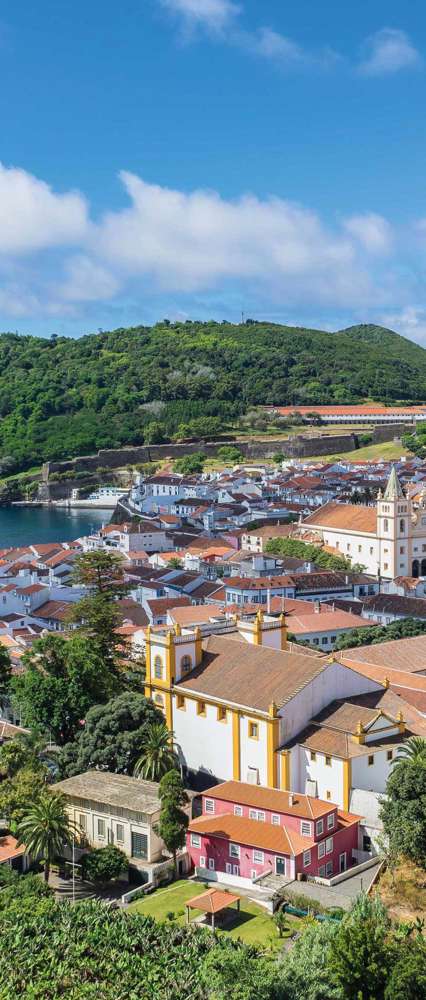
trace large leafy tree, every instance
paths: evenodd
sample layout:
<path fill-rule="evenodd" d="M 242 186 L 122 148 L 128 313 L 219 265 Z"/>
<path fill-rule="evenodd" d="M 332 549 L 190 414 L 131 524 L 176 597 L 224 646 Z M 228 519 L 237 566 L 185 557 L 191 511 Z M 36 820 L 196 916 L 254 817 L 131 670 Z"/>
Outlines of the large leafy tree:
<path fill-rule="evenodd" d="M 360 895 L 350 913 L 342 922 L 335 936 L 328 958 L 328 969 L 331 981 L 340 987 L 342 996 L 351 1000 L 379 1000 L 383 997 L 390 964 L 393 956 L 389 941 L 391 923 L 386 909 L 378 898 L 371 899 L 365 895 Z"/>
<path fill-rule="evenodd" d="M 105 702 L 118 687 L 118 679 L 101 658 L 99 652 L 88 638 L 75 633 L 68 638 L 51 634 L 46 637 L 36 641 L 23 660 L 26 671 L 12 680 L 15 701 L 19 703 L 25 724 L 31 727 L 37 727 L 54 739 L 60 745 L 72 740 L 80 728 L 89 708 L 95 704 Z"/>
<path fill-rule="evenodd" d="M 154 706 L 153 702 L 134 692 L 125 692 L 110 700 L 106 704 L 95 706 L 87 712 L 85 724 L 73 742 L 64 747 L 59 756 L 59 766 L 64 776 L 72 776 L 91 768 L 99 768 L 127 774 L 133 773 L 134 765 L 138 757 L 147 729 L 151 724 L 163 721 L 162 713 Z"/>
<path fill-rule="evenodd" d="M 337 922 L 311 923 L 297 940 L 285 960 L 279 966 L 279 978 L 285 996 L 287 989 L 290 1000 L 342 1000 L 342 991 L 340 985 L 335 981 L 331 981 L 329 970 L 329 961 L 335 938 L 338 931 Z"/>
<path fill-rule="evenodd" d="M 185 844 L 186 832 L 189 821 L 188 812 L 184 809 L 190 803 L 179 772 L 174 769 L 166 773 L 162 778 L 159 785 L 159 795 L 161 803 L 161 809 L 159 821 L 156 831 L 173 857 L 174 872 L 177 870 L 176 858 L 177 850 Z"/>
<path fill-rule="evenodd" d="M 423 937 L 419 935 L 414 941 L 410 941 L 402 949 L 398 959 L 392 968 L 387 983 L 384 995 L 385 1000 L 426 1000 L 426 943 Z"/>
<path fill-rule="evenodd" d="M 29 803 L 34 803 L 44 794 L 46 789 L 47 774 L 28 765 L 22 767 L 11 777 L 0 781 L 0 816 L 5 817 L 10 826 L 14 831 L 28 808 Z"/>
<path fill-rule="evenodd" d="M 70 843 L 74 833 L 71 821 L 66 810 L 65 797 L 47 791 L 34 803 L 29 807 L 27 812 L 22 816 L 17 828 L 19 843 L 25 845 L 27 853 L 36 858 L 40 855 L 44 863 L 44 881 L 48 883 L 51 864 L 56 855 L 60 854 L 65 843 Z"/>
<path fill-rule="evenodd" d="M 73 569 L 73 582 L 87 588 L 87 595 L 71 606 L 70 620 L 79 624 L 108 672 L 117 674 L 120 655 L 121 640 L 117 633 L 117 627 L 121 624 L 122 616 L 116 599 L 126 593 L 129 589 L 124 580 L 123 559 L 119 554 L 101 549 L 81 554 L 76 558 Z"/>
<path fill-rule="evenodd" d="M 135 777 L 142 777 L 147 780 L 158 781 L 169 771 L 177 766 L 177 759 L 172 747 L 173 734 L 168 729 L 164 721 L 158 721 L 147 726 L 141 744 L 141 752 L 135 765 L 134 771 Z"/>
<path fill-rule="evenodd" d="M 386 787 L 386 795 L 381 804 L 380 814 L 389 851 L 392 856 L 405 855 L 420 865 L 426 865 L 426 762 L 422 754 L 414 753 L 413 756 L 401 757 L 395 764 L 388 779 Z"/>

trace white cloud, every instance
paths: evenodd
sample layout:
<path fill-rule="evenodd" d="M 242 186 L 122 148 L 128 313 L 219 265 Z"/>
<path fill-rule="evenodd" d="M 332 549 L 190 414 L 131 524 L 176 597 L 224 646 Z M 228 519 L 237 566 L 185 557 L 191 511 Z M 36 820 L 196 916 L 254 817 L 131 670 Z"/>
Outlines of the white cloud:
<path fill-rule="evenodd" d="M 368 38 L 365 43 L 365 55 L 359 66 L 359 71 L 365 75 L 376 76 L 391 74 L 404 69 L 418 67 L 421 62 L 420 54 L 405 31 L 388 28 L 383 28 Z"/>
<path fill-rule="evenodd" d="M 110 299 L 118 292 L 120 285 L 118 280 L 100 264 L 84 255 L 78 255 L 65 262 L 66 281 L 56 291 L 65 300 L 80 302 L 96 301 Z"/>
<path fill-rule="evenodd" d="M 242 33 L 240 37 L 246 47 L 255 53 L 265 58 L 288 63 L 299 63 L 304 61 L 306 56 L 302 48 L 290 39 L 275 31 L 267 27 L 263 27 L 254 33 Z"/>
<path fill-rule="evenodd" d="M 375 254 L 386 254 L 391 250 L 393 243 L 393 233 L 392 228 L 385 218 L 373 212 L 353 216 L 345 220 L 344 226 L 348 233 L 358 240 L 367 252 Z"/>
<path fill-rule="evenodd" d="M 123 172 L 121 176 L 131 200 L 130 207 L 122 211 L 107 214 L 93 234 L 92 243 L 94 253 L 100 252 L 108 267 L 122 275 L 143 277 L 158 288 L 188 293 L 215 288 L 221 283 L 239 282 L 261 284 L 281 299 L 298 299 L 309 291 L 312 296 L 330 301 L 369 295 L 370 281 L 357 255 L 356 245 L 346 232 L 327 230 L 316 213 L 300 205 L 275 197 L 262 200 L 248 193 L 233 201 L 223 199 L 215 191 L 197 190 L 189 194 L 146 183 L 131 173 Z"/>
<path fill-rule="evenodd" d="M 424 346 L 426 345 L 426 310 L 425 306 L 409 305 L 403 309 L 383 314 L 379 320 L 383 325 L 395 330 L 402 335 Z"/>
<path fill-rule="evenodd" d="M 187 27 L 203 27 L 215 32 L 223 32 L 233 21 L 240 10 L 240 6 L 230 0 L 160 0 L 161 6 L 182 17 Z"/>
<path fill-rule="evenodd" d="M 0 163 L 0 254 L 21 255 L 52 246 L 77 243 L 85 237 L 88 225 L 86 201 L 77 191 L 60 194 L 53 192 L 50 186 L 24 170 L 12 167 L 8 168 Z"/>

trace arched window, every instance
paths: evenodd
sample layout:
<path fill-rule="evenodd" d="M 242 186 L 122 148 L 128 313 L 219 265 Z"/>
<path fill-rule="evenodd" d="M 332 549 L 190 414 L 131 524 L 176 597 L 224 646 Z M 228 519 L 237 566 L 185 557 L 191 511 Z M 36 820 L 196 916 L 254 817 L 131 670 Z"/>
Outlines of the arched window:
<path fill-rule="evenodd" d="M 400 519 L 400 533 L 404 533 L 405 531 L 405 523 L 403 519 Z"/>
<path fill-rule="evenodd" d="M 420 574 L 419 560 L 415 559 L 412 563 L 412 576 L 416 578 L 418 578 Z"/>
<path fill-rule="evenodd" d="M 190 655 L 186 655 L 182 657 L 181 662 L 181 671 L 182 675 L 187 673 L 191 671 L 192 667 L 192 661 Z"/>
<path fill-rule="evenodd" d="M 426 576 L 426 559 L 422 559 L 421 566 L 421 575 L 422 577 Z"/>
<path fill-rule="evenodd" d="M 157 655 L 154 660 L 154 675 L 156 679 L 162 679 L 163 675 L 163 663 L 161 657 Z"/>
<path fill-rule="evenodd" d="M 389 519 L 385 518 L 383 524 L 383 528 L 387 533 L 389 525 L 388 520 Z"/>

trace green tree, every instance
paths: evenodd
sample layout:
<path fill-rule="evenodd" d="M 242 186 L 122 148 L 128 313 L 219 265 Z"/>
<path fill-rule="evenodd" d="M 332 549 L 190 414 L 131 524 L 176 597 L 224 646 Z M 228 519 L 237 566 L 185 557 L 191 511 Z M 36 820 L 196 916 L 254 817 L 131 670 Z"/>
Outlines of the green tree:
<path fill-rule="evenodd" d="M 58 744 L 63 745 L 73 738 L 79 730 L 89 708 L 97 703 L 105 702 L 118 686 L 117 678 L 100 657 L 100 653 L 89 639 L 79 634 L 74 634 L 68 639 L 60 635 L 51 634 L 34 643 L 30 651 L 22 658 L 26 670 L 12 679 L 14 699 L 20 706 L 25 725 L 41 729 L 46 734 L 50 734 Z"/>
<path fill-rule="evenodd" d="M 406 761 L 416 765 L 426 765 L 426 739 L 419 736 L 412 736 L 405 743 L 398 747 L 397 753 L 393 759 L 392 764 L 394 766 L 398 764 L 402 761 Z"/>
<path fill-rule="evenodd" d="M 340 556 L 335 556 L 326 552 L 319 546 L 303 542 L 296 539 L 278 537 L 267 542 L 265 548 L 265 552 L 283 556 L 289 556 L 311 561 L 319 567 L 334 570 L 347 570 L 351 569 L 350 560 Z"/>
<path fill-rule="evenodd" d="M 388 641 L 420 635 L 426 633 L 426 621 L 422 621 L 414 619 L 406 618 L 394 622 L 386 626 L 378 626 L 355 629 L 339 637 L 334 647 L 337 651 L 366 645 L 382 643 Z"/>
<path fill-rule="evenodd" d="M 3 697 L 8 694 L 12 671 L 10 657 L 8 652 L 3 645 L 0 645 L 0 704 Z"/>
<path fill-rule="evenodd" d="M 183 565 L 182 560 L 177 557 L 172 557 L 169 561 L 167 566 L 171 569 L 182 569 Z"/>
<path fill-rule="evenodd" d="M 118 878 L 122 873 L 127 871 L 128 865 L 127 855 L 113 844 L 110 844 L 104 847 L 92 850 L 83 856 L 82 863 L 83 873 L 83 877 L 88 880 L 102 884 L 106 884 L 113 879 Z"/>
<path fill-rule="evenodd" d="M 217 457 L 222 461 L 231 464 L 235 464 L 240 463 L 244 460 L 244 456 L 237 446 L 231 445 L 224 445 L 219 447 L 217 453 Z"/>
<path fill-rule="evenodd" d="M 74 741 L 62 749 L 58 759 L 60 770 L 65 777 L 73 776 L 91 768 L 99 768 L 126 774 L 132 773 L 141 748 L 147 727 L 151 724 L 164 721 L 162 713 L 155 706 L 152 701 L 135 692 L 125 692 L 113 698 L 104 705 L 96 705 L 87 712 L 84 728 L 79 732 Z"/>
<path fill-rule="evenodd" d="M 283 961 L 278 965 L 278 978 L 284 996 L 288 996 L 290 1000 L 343 1000 L 343 994 L 339 984 L 331 979 L 329 968 L 329 962 L 337 931 L 337 923 L 329 922 L 320 924 L 316 922 L 306 927 L 303 934 L 299 936 L 291 950 Z"/>
<path fill-rule="evenodd" d="M 118 674 L 121 640 L 116 630 L 122 621 L 122 614 L 116 600 L 128 592 L 129 587 L 124 578 L 123 560 L 121 556 L 101 549 L 81 554 L 75 561 L 73 571 L 73 583 L 87 588 L 88 594 L 71 606 L 70 621 L 79 624 L 108 671 L 112 674 Z"/>
<path fill-rule="evenodd" d="M 161 803 L 160 819 L 155 831 L 164 842 L 166 849 L 173 855 L 173 864 L 175 874 L 177 870 L 176 855 L 179 848 L 184 846 L 189 819 L 187 812 L 182 808 L 189 805 L 189 800 L 180 775 L 178 771 L 174 769 L 167 772 L 161 779 L 159 786 L 159 796 Z"/>
<path fill-rule="evenodd" d="M 134 775 L 152 781 L 158 781 L 169 771 L 177 767 L 177 759 L 172 747 L 172 743 L 174 734 L 170 732 L 164 721 L 158 721 L 147 725 L 141 744 L 141 752 L 134 768 Z"/>
<path fill-rule="evenodd" d="M 30 766 L 22 766 L 13 776 L 0 780 L 0 816 L 5 817 L 10 827 L 15 830 L 28 807 L 28 803 L 37 801 L 46 791 L 47 773 L 38 769 L 34 769 Z"/>
<path fill-rule="evenodd" d="M 409 941 L 400 951 L 399 957 L 390 972 L 384 995 L 385 1000 L 426 1000 L 426 945 L 424 939 L 419 937 L 414 941 Z"/>
<path fill-rule="evenodd" d="M 426 763 L 423 757 L 408 756 L 398 760 L 393 767 L 386 784 L 386 797 L 381 801 L 380 814 L 389 850 L 392 856 L 404 855 L 421 865 L 426 865 Z"/>
<path fill-rule="evenodd" d="M 183 456 L 175 461 L 173 468 L 175 472 L 185 475 L 202 473 L 206 459 L 206 456 L 201 452 L 194 452 L 194 453 Z"/>
<path fill-rule="evenodd" d="M 372 899 L 362 894 L 355 903 L 351 911 L 341 923 L 333 940 L 333 946 L 329 953 L 328 966 L 330 977 L 342 991 L 342 996 L 351 1000 L 379 1000 L 383 997 L 391 959 L 391 952 L 388 938 L 391 925 L 386 909 L 377 897 Z"/>
<path fill-rule="evenodd" d="M 224 947 L 222 951 L 212 950 L 207 956 L 200 970 L 201 982 L 205 997 L 209 1000 L 253 1000 L 290 1000 L 290 995 L 281 991 L 277 979 L 277 972 L 272 963 L 266 959 L 259 958 L 256 954 Z"/>
<path fill-rule="evenodd" d="M 70 843 L 73 836 L 73 827 L 67 812 L 64 797 L 46 790 L 45 794 L 30 806 L 18 824 L 17 830 L 19 843 L 25 845 L 27 853 L 36 858 L 40 855 L 44 863 L 44 881 L 48 883 L 51 864 L 55 857 L 62 851 L 64 843 Z"/>

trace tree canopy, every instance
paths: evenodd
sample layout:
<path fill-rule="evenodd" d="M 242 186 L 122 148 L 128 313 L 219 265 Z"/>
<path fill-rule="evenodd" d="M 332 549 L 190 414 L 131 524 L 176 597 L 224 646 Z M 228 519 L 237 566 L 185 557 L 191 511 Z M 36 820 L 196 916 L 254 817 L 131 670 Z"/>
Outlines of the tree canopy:
<path fill-rule="evenodd" d="M 25 725 L 40 729 L 60 745 L 67 743 L 79 731 L 89 709 L 95 704 L 105 702 L 118 687 L 117 678 L 90 640 L 77 632 L 68 638 L 54 633 L 36 641 L 23 658 L 25 672 L 13 678 L 13 695 L 20 708 Z"/>
<path fill-rule="evenodd" d="M 106 704 L 93 706 L 87 713 L 84 725 L 74 740 L 62 749 L 59 758 L 59 766 L 64 777 L 73 776 L 93 767 L 129 774 L 133 773 L 134 765 L 140 754 L 146 733 L 152 723 L 164 723 L 163 715 L 150 700 L 135 692 L 125 692 L 110 700 Z"/>
<path fill-rule="evenodd" d="M 215 417 L 222 426 L 257 404 L 306 405 L 359 402 L 368 396 L 386 402 L 423 400 L 426 375 L 426 353 L 423 348 L 384 328 L 364 325 L 335 333 L 283 326 L 262 321 L 239 324 L 189 321 L 182 323 L 159 323 L 152 327 L 140 326 L 71 339 L 64 337 L 48 339 L 5 333 L 0 336 L 0 466 L 3 476 L 49 459 L 60 459 L 105 448 L 169 440 L 182 423 L 194 431 L 194 421 Z"/>
<path fill-rule="evenodd" d="M 284 557 L 286 556 L 298 558 L 314 563 L 319 567 L 334 570 L 348 570 L 357 568 L 351 566 L 350 560 L 342 556 L 336 556 L 325 551 L 319 546 L 301 541 L 297 539 L 281 537 L 269 539 L 265 546 L 265 552 Z"/>
<path fill-rule="evenodd" d="M 382 643 L 388 641 L 424 634 L 426 631 L 426 621 L 423 621 L 411 618 L 404 618 L 396 621 L 388 625 L 384 626 L 365 627 L 351 630 L 338 638 L 334 648 L 340 650 L 366 645 Z"/>

